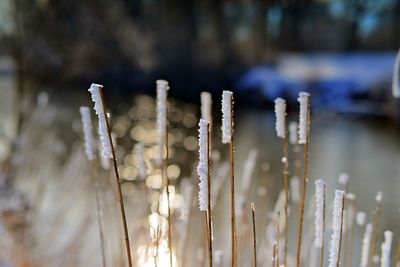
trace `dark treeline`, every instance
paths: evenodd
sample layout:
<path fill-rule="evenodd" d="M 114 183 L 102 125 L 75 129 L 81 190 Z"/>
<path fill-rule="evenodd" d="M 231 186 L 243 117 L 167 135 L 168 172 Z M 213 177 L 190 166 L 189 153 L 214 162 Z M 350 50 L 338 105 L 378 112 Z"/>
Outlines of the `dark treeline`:
<path fill-rule="evenodd" d="M 3 37 L 17 64 L 20 80 L 58 88 L 80 88 L 92 81 L 99 81 L 114 89 L 130 91 L 134 88 L 144 90 L 154 87 L 154 78 L 168 78 L 178 91 L 184 92 L 189 84 L 194 92 L 204 89 L 210 89 L 229 86 L 236 75 L 249 66 L 265 63 L 272 63 L 280 51 L 313 51 L 318 50 L 341 51 L 386 49 L 397 49 L 400 31 L 399 1 L 269 1 L 243 0 L 239 1 L 209 0 L 175 1 L 139 0 L 134 1 L 122 0 L 37 0 L 10 0 L 14 31 Z"/>

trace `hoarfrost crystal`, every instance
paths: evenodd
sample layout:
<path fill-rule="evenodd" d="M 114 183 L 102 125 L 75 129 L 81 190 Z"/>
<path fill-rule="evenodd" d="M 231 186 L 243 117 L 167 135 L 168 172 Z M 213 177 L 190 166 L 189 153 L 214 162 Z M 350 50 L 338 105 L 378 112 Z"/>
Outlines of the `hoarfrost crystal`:
<path fill-rule="evenodd" d="M 199 123 L 199 161 L 197 169 L 197 174 L 198 172 L 200 182 L 199 183 L 199 207 L 201 211 L 208 211 L 208 183 L 207 179 L 209 170 L 208 169 L 209 154 L 208 147 L 208 132 L 209 122 L 205 120 L 201 119 Z"/>
<path fill-rule="evenodd" d="M 230 91 L 223 91 L 222 98 L 222 143 L 226 144 L 231 142 L 233 124 L 232 126 L 232 101 L 233 93 Z"/>
<path fill-rule="evenodd" d="M 92 100 L 94 103 L 94 110 L 98 117 L 99 127 L 99 135 L 102 145 L 102 157 L 107 158 L 112 158 L 112 147 L 109 134 L 108 133 L 108 128 L 106 116 L 103 105 L 100 91 L 102 87 L 102 85 L 96 84 L 93 83 L 89 89 L 88 91 L 91 93 Z"/>

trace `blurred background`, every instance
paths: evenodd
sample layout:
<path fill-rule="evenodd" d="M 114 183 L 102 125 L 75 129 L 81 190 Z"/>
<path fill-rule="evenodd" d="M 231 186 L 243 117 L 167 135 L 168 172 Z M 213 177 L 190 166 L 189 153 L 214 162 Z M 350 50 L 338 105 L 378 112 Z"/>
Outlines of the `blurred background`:
<path fill-rule="evenodd" d="M 399 158 L 400 151 L 399 104 L 392 96 L 391 87 L 395 60 L 400 40 L 400 0 L 361 0 L 357 1 L 323 0 L 288 0 L 284 1 L 222 0 L 161 1 L 157 0 L 69 0 L 63 1 L 41 0 L 0 0 L 0 159 L 2 167 L 0 181 L 0 211 L 4 220 L 0 225 L 0 237 L 7 241 L 0 244 L 0 266 L 93 266 L 99 262 L 76 256 L 74 265 L 59 256 L 66 246 L 76 253 L 64 238 L 52 240 L 41 225 L 50 217 L 59 225 L 58 213 L 70 209 L 72 214 L 66 228 L 83 224 L 68 204 L 72 197 L 54 202 L 57 195 L 63 196 L 65 182 L 73 192 L 78 186 L 83 191 L 75 205 L 85 211 L 94 209 L 84 196 L 90 185 L 70 184 L 70 180 L 88 176 L 85 166 L 78 163 L 84 159 L 78 110 L 80 105 L 92 106 L 87 90 L 92 82 L 103 84 L 117 140 L 125 193 L 131 206 L 128 212 L 134 229 L 140 228 L 133 218 L 140 217 L 135 210 L 141 202 L 135 196 L 141 189 L 131 157 L 134 142 L 143 142 L 148 149 L 148 162 L 154 153 L 155 79 L 169 80 L 172 150 L 171 173 L 178 191 L 182 180 L 189 179 L 196 190 L 197 176 L 191 174 L 197 159 L 197 121 L 199 117 L 200 91 L 210 91 L 213 97 L 215 150 L 220 150 L 220 164 L 227 159 L 227 148 L 220 144 L 220 103 L 222 90 L 232 90 L 235 96 L 237 169 L 240 174 L 250 150 L 257 147 L 258 156 L 250 198 L 262 212 L 258 222 L 260 229 L 265 225 L 265 213 L 272 207 L 282 188 L 281 169 L 281 144 L 274 132 L 273 100 L 277 97 L 284 97 L 288 103 L 289 121 L 297 120 L 298 107 L 297 96 L 301 90 L 312 94 L 312 124 L 310 163 L 310 189 L 315 179 L 322 178 L 328 183 L 330 202 L 340 173 L 349 173 L 351 190 L 357 197 L 357 208 L 370 214 L 375 208 L 374 196 L 379 189 L 384 192 L 380 230 L 398 230 L 400 201 Z M 221 232 L 221 239 L 216 238 L 216 248 L 229 253 L 228 235 Z M 226 211 L 216 205 L 217 227 L 223 228 Z M 154 184 L 160 173 L 153 173 L 144 186 L 156 191 L 160 189 Z M 5 248 L 18 248 L 22 256 L 16 263 Z M 199 254 L 195 247 L 189 252 L 195 259 Z M 92 235 L 96 241 L 96 224 L 92 223 Z M 60 226 L 56 233 L 72 234 Z M 51 251 L 44 248 L 52 241 L 56 244 Z M 148 200 L 150 207 L 153 200 L 161 196 L 157 195 Z M 87 246 L 82 251 L 97 251 Z M 227 203 L 227 192 L 221 191 Z M 116 247 L 109 241 L 111 251 Z M 395 245 L 399 235 L 395 232 Z"/>

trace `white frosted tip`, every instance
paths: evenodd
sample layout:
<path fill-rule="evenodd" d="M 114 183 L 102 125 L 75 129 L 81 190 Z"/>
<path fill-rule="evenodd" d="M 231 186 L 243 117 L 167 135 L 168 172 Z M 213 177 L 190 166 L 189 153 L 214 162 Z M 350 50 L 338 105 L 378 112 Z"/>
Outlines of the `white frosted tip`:
<path fill-rule="evenodd" d="M 231 142 L 232 133 L 233 129 L 232 115 L 232 111 L 233 93 L 230 91 L 223 91 L 222 98 L 222 143 L 226 144 Z"/>
<path fill-rule="evenodd" d="M 361 226 L 365 225 L 366 219 L 366 213 L 364 212 L 358 212 L 356 217 L 357 225 Z"/>
<path fill-rule="evenodd" d="M 375 199 L 378 203 L 382 202 L 382 199 L 383 195 L 382 191 L 378 191 L 376 197 L 375 195 Z"/>
<path fill-rule="evenodd" d="M 201 98 L 201 118 L 211 122 L 212 120 L 212 97 L 210 93 L 208 92 L 201 92 L 200 96 Z"/>
<path fill-rule="evenodd" d="M 315 247 L 320 249 L 323 245 L 323 235 L 324 229 L 323 224 L 324 202 L 324 186 L 325 184 L 323 180 L 319 179 L 320 180 L 316 180 L 315 184 L 316 188 L 315 193 L 315 202 L 316 206 L 315 215 Z"/>
<path fill-rule="evenodd" d="M 92 83 L 89 89 L 88 90 L 91 94 L 92 101 L 94 102 L 94 108 L 96 115 L 97 113 L 98 118 L 99 128 L 98 126 L 99 135 L 102 145 L 102 157 L 107 158 L 112 158 L 113 154 L 112 153 L 112 147 L 110 137 L 108 131 L 109 131 L 107 122 L 106 115 L 103 104 L 103 102 L 100 90 L 101 90 L 103 86 L 98 84 Z"/>
<path fill-rule="evenodd" d="M 208 136 L 208 132 L 209 122 L 200 118 L 199 127 L 199 161 L 197 169 L 197 174 L 198 172 L 200 182 L 199 183 L 199 193 L 198 197 L 199 203 L 199 207 L 201 211 L 208 211 L 208 184 L 209 162 L 209 152 L 208 141 L 209 143 Z"/>
<path fill-rule="evenodd" d="M 298 101 L 300 105 L 299 118 L 299 141 L 298 139 L 299 144 L 305 144 L 307 141 L 307 137 L 309 130 L 309 126 L 310 128 L 309 121 L 311 119 L 306 117 L 308 116 L 309 102 L 310 94 L 309 94 L 305 92 L 300 92 L 299 95 Z"/>
<path fill-rule="evenodd" d="M 349 179 L 349 175 L 346 173 L 341 173 L 339 176 L 339 184 L 344 185 L 346 185 L 348 183 Z"/>
<path fill-rule="evenodd" d="M 276 121 L 275 125 L 277 136 L 281 138 L 285 138 L 286 136 L 286 127 L 285 123 L 286 111 L 286 102 L 285 100 L 281 98 L 277 98 L 275 101 L 275 113 Z"/>

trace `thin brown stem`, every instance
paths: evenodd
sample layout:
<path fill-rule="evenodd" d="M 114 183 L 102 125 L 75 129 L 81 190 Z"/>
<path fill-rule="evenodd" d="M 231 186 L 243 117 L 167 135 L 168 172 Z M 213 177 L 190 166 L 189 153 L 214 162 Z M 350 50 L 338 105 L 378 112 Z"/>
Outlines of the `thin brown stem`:
<path fill-rule="evenodd" d="M 276 261 L 277 266 L 279 267 L 280 265 L 280 256 L 279 252 L 280 248 L 280 213 L 278 210 L 276 225 L 276 229 L 277 235 L 276 240 L 277 244 Z"/>
<path fill-rule="evenodd" d="M 233 109 L 234 105 L 233 100 L 233 96 L 231 96 L 231 129 L 230 152 L 230 167 L 231 169 L 230 178 L 231 210 L 231 232 L 232 252 L 231 250 L 232 256 L 232 267 L 236 267 L 237 261 L 237 256 L 236 252 L 237 252 L 236 244 L 237 238 L 236 231 L 236 227 L 235 204 L 235 196 L 234 173 L 234 121 L 234 114 Z"/>
<path fill-rule="evenodd" d="M 251 206 L 252 219 L 253 233 L 253 266 L 256 267 L 257 267 L 257 240 L 256 231 L 255 214 L 255 207 L 253 202 L 252 201 Z"/>
<path fill-rule="evenodd" d="M 309 147 L 310 137 L 309 139 L 310 112 L 310 99 L 311 98 L 307 97 L 307 116 L 306 121 L 307 127 L 306 142 L 304 145 L 304 165 L 303 180 L 302 197 L 301 201 L 300 218 L 299 226 L 298 241 L 297 246 L 298 248 L 297 252 L 296 267 L 300 267 L 301 254 L 302 240 L 303 225 L 304 217 L 305 202 L 306 196 L 307 187 L 308 179 L 308 165 Z"/>
<path fill-rule="evenodd" d="M 288 140 L 287 136 L 288 136 L 286 128 L 286 114 L 284 117 L 284 134 L 285 132 L 283 143 L 283 159 L 284 167 L 283 174 L 284 178 L 285 200 L 285 205 L 284 210 L 285 214 L 284 235 L 285 242 L 284 243 L 284 266 L 288 266 L 286 264 L 287 260 L 288 244 L 288 216 L 289 194 L 289 188 L 288 181 L 289 171 L 288 150 Z"/>
<path fill-rule="evenodd" d="M 104 233 L 102 221 L 102 216 L 100 198 L 100 193 L 98 179 L 98 175 L 97 168 L 96 164 L 94 160 L 91 160 L 91 166 L 92 176 L 94 180 L 95 193 L 96 199 L 96 214 L 98 226 L 100 241 L 101 248 L 102 264 L 103 267 L 106 267 L 106 258 L 104 237 Z"/>
<path fill-rule="evenodd" d="M 210 123 L 208 123 L 207 126 L 207 162 L 208 166 L 207 181 L 207 188 L 208 204 L 207 217 L 208 231 L 207 238 L 208 236 L 209 266 L 211 267 L 213 266 L 212 239 L 212 222 L 211 191 L 211 153 L 210 132 Z"/>
<path fill-rule="evenodd" d="M 108 138 L 109 138 L 112 150 L 112 158 L 115 175 L 115 180 L 117 187 L 118 194 L 120 206 L 121 215 L 122 219 L 124 234 L 125 238 L 125 242 L 128 264 L 129 267 L 132 267 L 132 261 L 130 249 L 129 234 L 127 225 L 127 221 L 125 212 L 125 208 L 124 203 L 119 174 L 117 161 L 115 151 L 111 134 L 110 125 L 108 118 L 106 114 L 106 109 L 102 88 L 99 89 L 100 92 L 103 110 L 103 111 L 105 115 L 106 125 L 107 123 Z"/>
<path fill-rule="evenodd" d="M 273 249 L 272 263 L 272 267 L 277 267 L 276 264 L 276 242 L 274 242 Z"/>
<path fill-rule="evenodd" d="M 339 267 L 340 261 L 341 251 L 342 243 L 343 227 L 343 223 L 345 202 L 345 198 L 344 196 L 342 202 L 341 219 L 340 234 L 339 245 L 338 254 L 337 263 L 337 267 Z"/>
<path fill-rule="evenodd" d="M 324 183 L 323 200 L 323 217 L 322 234 L 322 245 L 320 255 L 320 267 L 323 267 L 324 259 L 325 241 L 325 235 L 326 217 L 326 186 Z"/>
<path fill-rule="evenodd" d="M 166 110 L 165 115 L 166 126 L 165 129 L 165 152 L 166 150 L 165 157 L 163 167 L 163 172 L 164 178 L 166 182 L 167 205 L 168 211 L 168 239 L 169 253 L 170 267 L 173 267 L 173 260 L 172 241 L 172 228 L 171 230 L 172 225 L 171 220 L 172 220 L 171 215 L 170 203 L 169 188 L 170 183 L 167 172 L 169 156 L 169 147 L 168 142 L 169 144 L 168 133 L 168 126 L 167 113 L 168 113 Z M 164 104 L 167 106 L 167 103 Z"/>
<path fill-rule="evenodd" d="M 400 262 L 400 242 L 399 240 L 397 248 L 397 252 L 395 260 L 395 267 L 399 267 L 398 266 Z"/>

